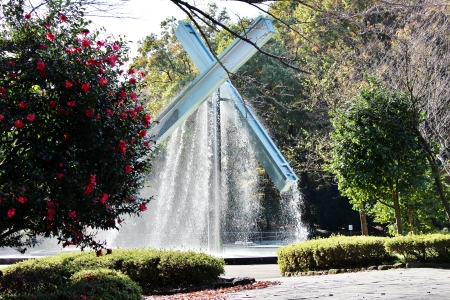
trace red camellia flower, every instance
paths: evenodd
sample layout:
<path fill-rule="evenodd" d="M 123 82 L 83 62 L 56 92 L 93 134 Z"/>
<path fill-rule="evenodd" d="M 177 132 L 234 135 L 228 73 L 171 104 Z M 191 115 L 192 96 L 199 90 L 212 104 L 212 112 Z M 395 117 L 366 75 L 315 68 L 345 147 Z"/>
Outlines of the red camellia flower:
<path fill-rule="evenodd" d="M 144 141 L 143 143 L 145 147 L 150 148 L 150 146 L 149 141 Z"/>
<path fill-rule="evenodd" d="M 127 114 L 123 112 L 123 113 L 120 114 L 120 118 L 123 120 L 127 118 L 128 115 Z"/>
<path fill-rule="evenodd" d="M 105 204 L 109 197 L 108 196 L 106 193 L 103 193 L 101 199 L 100 197 L 100 202 L 103 204 Z"/>
<path fill-rule="evenodd" d="M 93 114 L 92 110 L 88 109 L 87 109 L 85 113 L 88 118 L 90 118 L 94 115 Z"/>
<path fill-rule="evenodd" d="M 72 87 L 73 85 L 73 83 L 71 81 L 67 80 L 65 82 L 65 86 L 67 89 Z"/>
<path fill-rule="evenodd" d="M 1 113 L 0 116 L 0 121 L 4 119 L 4 117 Z"/>
<path fill-rule="evenodd" d="M 102 86 L 104 86 L 108 83 L 106 79 L 104 78 L 100 78 L 99 80 L 99 84 Z"/>
<path fill-rule="evenodd" d="M 106 108 L 106 114 L 110 116 L 112 116 L 114 113 L 112 110 L 108 108 L 107 110 Z"/>
<path fill-rule="evenodd" d="M 117 56 L 113 54 L 112 54 L 106 58 L 105 61 L 107 61 L 110 65 L 111 66 L 115 66 L 117 60 Z"/>
<path fill-rule="evenodd" d="M 17 78 L 18 75 L 16 73 L 12 73 L 11 75 L 10 73 L 10 79 L 14 79 Z"/>
<path fill-rule="evenodd" d="M 90 183 L 88 184 L 84 187 L 84 194 L 86 195 L 90 195 L 92 192 L 94 188 L 94 185 Z"/>
<path fill-rule="evenodd" d="M 98 68 L 100 69 L 98 70 L 99 74 L 104 74 L 105 72 L 106 71 L 102 68 Z"/>
<path fill-rule="evenodd" d="M 37 47 L 41 50 L 46 50 L 48 48 L 47 45 L 41 44 Z"/>
<path fill-rule="evenodd" d="M 98 250 L 96 253 L 96 256 L 99 257 L 103 255 L 102 250 Z"/>
<path fill-rule="evenodd" d="M 125 173 L 128 173 L 132 171 L 132 167 L 130 165 L 126 165 L 125 168 Z"/>
<path fill-rule="evenodd" d="M 54 109 L 56 105 L 56 101 L 50 101 L 49 104 L 49 108 L 53 109 L 53 107 Z"/>
<path fill-rule="evenodd" d="M 15 208 L 10 208 L 7 212 L 7 216 L 8 218 L 12 218 L 15 214 L 16 210 Z"/>
<path fill-rule="evenodd" d="M 24 204 L 27 202 L 28 202 L 28 201 L 27 197 L 17 196 L 16 199 L 19 203 Z"/>
<path fill-rule="evenodd" d="M 146 204 L 142 203 L 139 205 L 139 210 L 142 211 L 148 210 L 147 209 Z"/>
<path fill-rule="evenodd" d="M 76 211 L 72 211 L 68 213 L 68 218 L 76 218 Z"/>
<path fill-rule="evenodd" d="M 26 108 L 28 105 L 26 102 L 22 101 L 20 103 L 19 101 L 18 107 L 21 108 Z"/>
<path fill-rule="evenodd" d="M 133 69 L 129 69 L 128 74 L 129 75 L 131 76 L 135 74 L 137 72 Z"/>
<path fill-rule="evenodd" d="M 83 36 L 87 36 L 88 35 L 90 31 L 87 29 L 83 29 L 81 32 L 81 33 Z"/>
<path fill-rule="evenodd" d="M 53 208 L 49 208 L 47 211 L 47 215 L 50 216 L 52 216 L 56 214 L 56 210 Z"/>
<path fill-rule="evenodd" d="M 58 173 L 56 176 L 57 181 L 58 180 L 62 180 L 63 176 L 63 174 L 62 173 Z"/>
<path fill-rule="evenodd" d="M 145 74 L 142 70 L 139 72 L 142 79 L 143 78 L 145 77 Z"/>
<path fill-rule="evenodd" d="M 47 40 L 52 41 L 54 41 L 55 38 L 53 34 L 49 32 L 49 33 L 46 34 L 46 36 Z"/>
<path fill-rule="evenodd" d="M 89 47 L 90 45 L 90 41 L 87 39 L 83 39 L 81 43 L 81 46 L 85 48 Z"/>
<path fill-rule="evenodd" d="M 24 124 L 22 120 L 17 120 L 14 122 L 14 126 L 17 128 L 21 128 L 25 125 Z"/>
<path fill-rule="evenodd" d="M 68 140 L 69 136 L 69 134 L 68 133 L 64 133 L 63 136 L 64 140 Z"/>
<path fill-rule="evenodd" d="M 116 51 L 120 50 L 120 46 L 115 43 L 110 47 L 115 51 Z"/>
<path fill-rule="evenodd" d="M 145 130 L 141 130 L 139 133 L 140 138 L 141 137 L 145 137 L 147 133 Z"/>
<path fill-rule="evenodd" d="M 126 96 L 126 92 L 123 90 L 121 90 L 120 93 L 121 98 L 124 99 L 125 99 Z"/>
<path fill-rule="evenodd" d="M 45 23 L 43 26 L 47 29 L 50 29 L 51 25 L 49 23 Z"/>
<path fill-rule="evenodd" d="M 100 40 L 96 42 L 96 45 L 99 47 L 101 47 L 105 45 L 105 41 L 101 40 Z"/>
<path fill-rule="evenodd" d="M 89 183 L 93 184 L 95 187 L 96 183 L 96 174 L 90 174 L 89 179 Z"/>
<path fill-rule="evenodd" d="M 24 17 L 27 19 L 30 19 L 31 18 L 31 14 L 28 13 L 27 15 L 26 13 Z"/>
<path fill-rule="evenodd" d="M 124 141 L 120 141 L 117 148 L 116 147 L 116 152 L 126 153 L 126 142 Z"/>
<path fill-rule="evenodd" d="M 76 104 L 76 100 L 72 100 L 67 102 L 67 106 L 72 107 L 74 107 Z"/>
<path fill-rule="evenodd" d="M 82 84 L 81 87 L 82 91 L 87 92 L 90 90 L 90 85 L 86 83 Z"/>
<path fill-rule="evenodd" d="M 131 78 L 128 80 L 129 84 L 134 84 L 132 85 L 136 84 L 136 79 L 135 78 Z"/>
<path fill-rule="evenodd" d="M 143 125 L 147 127 L 150 123 L 151 119 L 151 115 L 147 114 L 144 116 L 143 117 Z"/>
<path fill-rule="evenodd" d="M 59 18 L 61 22 L 66 22 L 67 21 L 67 17 L 63 14 L 61 14 L 60 13 Z"/>
<path fill-rule="evenodd" d="M 43 71 L 45 69 L 45 65 L 44 62 L 38 62 L 36 66 L 36 69 L 40 71 Z"/>
<path fill-rule="evenodd" d="M 33 122 L 35 119 L 35 115 L 33 114 L 28 114 L 26 118 L 28 121 Z"/>

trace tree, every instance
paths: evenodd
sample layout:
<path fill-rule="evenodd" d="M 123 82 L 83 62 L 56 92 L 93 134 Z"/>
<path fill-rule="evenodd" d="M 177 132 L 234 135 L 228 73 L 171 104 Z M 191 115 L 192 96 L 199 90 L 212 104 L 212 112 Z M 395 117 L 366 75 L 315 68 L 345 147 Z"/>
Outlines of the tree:
<path fill-rule="evenodd" d="M 2 5 L 3 15 L 1 20 L 0 57 L 0 246 L 33 246 L 38 243 L 37 236 L 56 237 L 64 246 L 73 245 L 101 250 L 104 245 L 95 241 L 95 233 L 89 233 L 87 229 L 118 229 L 123 214 L 139 214 L 150 200 L 136 196 L 143 184 L 146 172 L 150 171 L 150 142 L 146 136 L 146 131 L 152 122 L 137 96 L 139 82 L 144 74 L 133 69 L 123 70 L 127 48 L 121 39 L 115 40 L 99 31 L 89 32 L 81 4 L 68 1 L 49 1 L 45 11 L 24 11 L 24 0 L 16 0 Z"/>
<path fill-rule="evenodd" d="M 355 206 L 356 211 L 360 209 L 361 202 L 372 207 L 378 203 L 393 209 L 395 217 L 397 234 L 403 234 L 401 210 L 401 200 L 406 203 L 421 188 L 425 186 L 427 165 L 426 159 L 414 133 L 410 129 L 412 120 L 409 116 L 409 103 L 407 97 L 401 93 L 384 90 L 373 83 L 369 88 L 363 88 L 357 98 L 350 103 L 348 110 L 336 112 L 333 116 L 334 131 L 331 137 L 333 141 L 331 169 L 336 173 L 340 190 L 345 196 L 349 197 Z"/>
<path fill-rule="evenodd" d="M 406 16 L 398 24 L 387 26 L 382 30 L 391 37 L 389 42 L 377 39 L 366 48 L 365 55 L 371 55 L 376 50 L 378 59 L 372 61 L 368 71 L 378 75 L 389 88 L 403 92 L 408 96 L 410 115 L 423 115 L 423 122 L 415 122 L 411 128 L 415 134 L 429 164 L 437 192 L 450 221 L 450 207 L 441 176 L 441 171 L 446 170 L 447 174 L 450 174 L 448 166 L 450 154 L 450 126 L 449 128 L 450 114 L 448 108 L 450 104 L 450 91 L 448 87 L 450 76 L 448 69 L 450 62 L 450 41 L 448 34 L 450 27 L 450 21 L 447 1 L 437 2 L 424 1 L 421 6 L 408 8 Z"/>

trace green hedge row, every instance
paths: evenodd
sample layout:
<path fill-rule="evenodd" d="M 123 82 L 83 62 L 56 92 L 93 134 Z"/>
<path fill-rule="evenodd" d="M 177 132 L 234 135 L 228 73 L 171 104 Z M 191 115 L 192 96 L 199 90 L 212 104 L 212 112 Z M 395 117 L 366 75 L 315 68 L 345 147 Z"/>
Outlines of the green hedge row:
<path fill-rule="evenodd" d="M 393 260 L 392 256 L 387 252 L 384 245 L 387 238 L 375 237 L 367 237 L 357 236 L 353 237 L 336 236 L 324 239 L 315 239 L 290 245 L 283 247 L 278 250 L 278 262 L 281 273 L 314 270 L 323 270 L 360 267 L 365 266 L 382 264 L 382 263 Z"/>
<path fill-rule="evenodd" d="M 185 252 L 147 249 L 138 249 L 134 250 L 115 250 L 113 254 L 98 257 L 92 252 L 82 252 L 66 253 L 34 260 L 29 260 L 18 263 L 2 270 L 3 276 L 0 282 L 0 295 L 14 295 L 19 292 L 23 295 L 58 294 L 74 282 L 74 274 L 78 272 L 90 272 L 101 269 L 105 269 L 119 271 L 136 283 L 146 292 L 161 289 L 180 288 L 212 283 L 224 272 L 224 260 L 201 253 L 190 251 Z M 131 298 L 119 298 L 123 299 L 133 299 Z"/>
<path fill-rule="evenodd" d="M 389 251 L 400 254 L 404 259 L 406 261 L 420 261 L 418 262 L 430 261 L 442 263 L 450 263 L 450 234 L 430 234 L 428 235 L 412 235 L 395 237 L 386 241 L 386 247 Z"/>
<path fill-rule="evenodd" d="M 357 236 L 353 237 L 335 236 L 328 238 L 320 238 L 290 245 L 283 247 L 278 250 L 278 262 L 281 273 L 315 270 L 323 270 L 349 268 L 357 268 L 394 262 L 396 260 L 401 260 L 405 262 L 420 261 L 429 261 L 441 263 L 450 263 L 450 234 L 431 234 L 429 235 L 412 235 L 390 238 Z"/>

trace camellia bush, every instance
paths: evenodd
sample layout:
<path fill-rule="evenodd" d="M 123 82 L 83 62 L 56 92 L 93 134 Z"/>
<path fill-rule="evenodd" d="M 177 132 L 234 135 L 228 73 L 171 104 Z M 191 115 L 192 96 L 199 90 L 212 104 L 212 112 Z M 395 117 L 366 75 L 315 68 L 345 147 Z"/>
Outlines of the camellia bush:
<path fill-rule="evenodd" d="M 0 22 L 0 246 L 33 246 L 38 242 L 37 237 L 56 237 L 64 246 L 73 245 L 95 248 L 100 256 L 104 245 L 95 241 L 95 232 L 87 228 L 100 229 L 118 228 L 125 214 L 135 215 L 147 209 L 146 205 L 151 199 L 140 198 L 136 196 L 150 167 L 151 140 L 147 137 L 147 131 L 153 122 L 138 97 L 139 86 L 144 74 L 138 70 L 126 69 L 123 64 L 127 59 L 127 46 L 122 40 L 108 36 L 102 31 L 90 32 L 86 27 L 90 24 L 84 19 L 82 7 L 69 1 L 46 1 L 45 7 L 37 8 L 27 11 L 22 0 L 2 2 Z"/>

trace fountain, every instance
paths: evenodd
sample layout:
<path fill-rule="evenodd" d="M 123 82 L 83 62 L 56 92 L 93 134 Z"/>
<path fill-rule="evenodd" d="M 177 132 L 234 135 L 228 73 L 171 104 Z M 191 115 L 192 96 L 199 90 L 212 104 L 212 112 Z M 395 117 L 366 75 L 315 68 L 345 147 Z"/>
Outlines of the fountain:
<path fill-rule="evenodd" d="M 258 159 L 282 194 L 281 204 L 290 225 L 297 230 L 289 237 L 283 236 L 284 242 L 304 239 L 305 233 L 302 229 L 298 206 L 301 197 L 296 186 L 297 177 L 237 91 L 225 77 L 226 73 L 217 63 L 190 23 L 180 22 L 176 35 L 202 74 L 160 116 L 161 126 L 151 131 L 158 145 L 170 135 L 154 165 L 154 171 L 149 180 L 152 186 L 141 191 L 146 196 L 155 195 L 157 199 L 149 207 L 143 218 L 132 218 L 113 240 L 111 245 L 121 247 L 135 247 L 144 246 L 199 249 L 222 255 L 233 255 L 237 245 L 242 256 L 242 247 L 257 249 L 274 255 L 273 247 L 255 246 L 255 240 L 262 240 L 261 233 L 255 233 L 260 206 L 258 192 Z M 220 56 L 229 69 L 239 67 L 256 51 L 238 39 Z M 245 33 L 246 37 L 254 40 L 262 46 L 274 32 L 270 20 L 259 17 Z"/>

